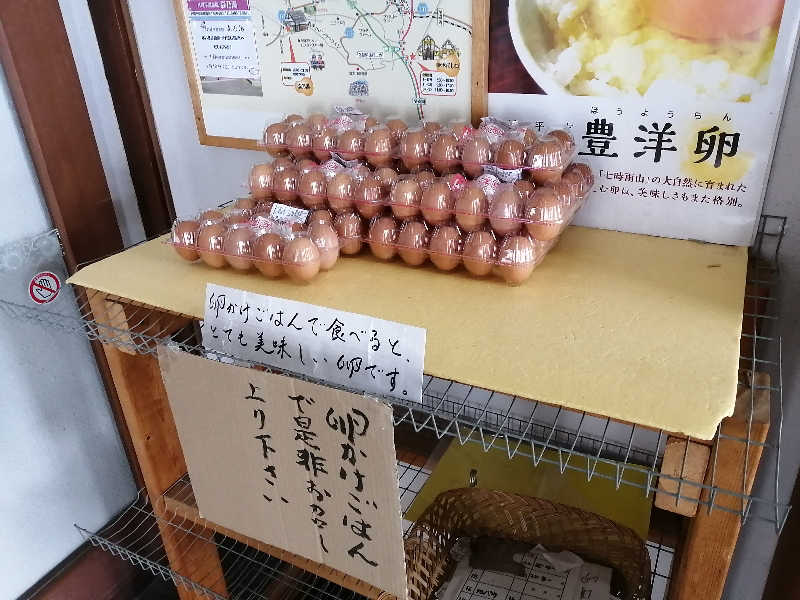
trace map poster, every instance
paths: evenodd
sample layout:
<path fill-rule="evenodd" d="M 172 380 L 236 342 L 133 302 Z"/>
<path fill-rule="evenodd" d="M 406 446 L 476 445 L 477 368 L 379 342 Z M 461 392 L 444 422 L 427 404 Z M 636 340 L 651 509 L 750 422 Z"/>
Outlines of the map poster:
<path fill-rule="evenodd" d="M 187 67 L 195 96 L 195 109 L 202 109 L 202 127 L 206 136 L 256 141 L 260 139 L 265 125 L 291 113 L 331 113 L 335 106 L 352 106 L 377 118 L 398 117 L 415 124 L 418 120 L 471 121 L 473 28 L 472 23 L 473 0 L 175 0 L 182 13 Z M 209 40 L 208 33 L 231 29 L 237 34 L 236 40 Z M 253 39 L 253 53 L 245 42 Z"/>
<path fill-rule="evenodd" d="M 750 245 L 757 228 L 797 43 L 800 3 L 778 0 L 492 0 L 490 13 L 489 112 L 497 117 L 530 121 L 542 131 L 566 126 L 578 142 L 578 159 L 591 164 L 597 178 L 594 191 L 574 222 L 579 225 L 733 245 Z"/>

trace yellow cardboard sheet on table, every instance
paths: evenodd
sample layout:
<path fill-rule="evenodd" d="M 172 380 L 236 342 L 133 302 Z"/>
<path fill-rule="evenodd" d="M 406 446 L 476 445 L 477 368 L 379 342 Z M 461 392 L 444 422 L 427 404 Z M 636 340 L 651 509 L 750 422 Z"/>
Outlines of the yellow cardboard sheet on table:
<path fill-rule="evenodd" d="M 366 255 L 340 259 L 336 266 L 304 287 L 285 279 L 269 280 L 257 274 L 185 263 L 163 239 L 146 243 L 82 269 L 69 282 L 202 319 L 207 282 L 382 318 L 427 329 L 425 373 L 504 393 L 706 439 L 712 438 L 721 419 L 732 414 L 735 401 L 747 255 L 747 249 L 572 227 L 525 284 L 512 288 L 495 279 L 476 279 L 461 271 L 445 274 L 430 266 L 413 269 L 398 262 L 382 263 Z"/>
<path fill-rule="evenodd" d="M 495 448 L 485 452 L 479 443 L 467 443 L 462 446 L 454 439 L 404 517 L 410 521 L 416 521 L 439 494 L 447 490 L 468 487 L 471 469 L 477 470 L 477 487 L 508 492 L 550 500 L 599 514 L 633 530 L 645 541 L 648 537 L 652 498 L 636 485 L 646 486 L 647 475 L 627 469 L 624 474 L 625 483 L 616 489 L 616 467 L 598 461 L 591 481 L 586 480 L 586 457 L 572 456 L 570 464 L 583 470 L 567 468 L 560 474 L 558 451 L 546 450 L 542 461 L 536 467 L 530 457 L 517 456 L 510 460 L 505 450 Z M 590 458 L 589 471 L 594 465 L 594 460 Z M 541 446 L 535 450 L 538 459 Z M 561 458 L 566 463 L 566 453 Z"/>

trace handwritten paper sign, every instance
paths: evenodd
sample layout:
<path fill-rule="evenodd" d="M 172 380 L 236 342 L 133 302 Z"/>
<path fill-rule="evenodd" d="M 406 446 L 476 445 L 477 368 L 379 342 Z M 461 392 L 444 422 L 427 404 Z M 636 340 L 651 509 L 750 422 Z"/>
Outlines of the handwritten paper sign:
<path fill-rule="evenodd" d="M 209 283 L 206 288 L 205 319 L 202 325 L 203 343 L 206 349 L 246 361 L 261 363 L 361 391 L 421 402 L 426 331 L 420 328 L 366 316 L 279 298 L 265 296 Z"/>
<path fill-rule="evenodd" d="M 441 600 L 475 600 L 489 598 L 495 600 L 559 600 L 608 599 L 612 572 L 610 568 L 590 563 L 583 563 L 579 566 L 565 570 L 558 568 L 548 559 L 548 554 L 539 546 L 522 555 L 515 555 L 514 559 L 523 565 L 525 576 L 517 576 L 509 573 L 473 568 L 469 564 L 469 557 L 463 559 L 459 562 L 454 574 Z"/>
<path fill-rule="evenodd" d="M 376 400 L 287 377 L 219 363 L 160 346 L 158 359 L 201 516 L 217 524 L 322 564 L 327 565 L 401 598 L 407 597 L 402 527 L 391 407 Z"/>

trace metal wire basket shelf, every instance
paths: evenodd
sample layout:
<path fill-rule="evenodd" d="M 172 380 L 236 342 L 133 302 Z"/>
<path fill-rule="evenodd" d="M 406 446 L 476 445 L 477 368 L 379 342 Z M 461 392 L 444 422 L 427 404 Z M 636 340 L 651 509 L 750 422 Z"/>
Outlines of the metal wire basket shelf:
<path fill-rule="evenodd" d="M 486 451 L 498 447 L 510 457 L 529 457 L 534 468 L 543 462 L 556 465 L 562 474 L 568 470 L 584 473 L 589 481 L 595 477 L 611 479 L 616 487 L 635 486 L 648 496 L 658 488 L 659 479 L 673 484 L 658 492 L 679 501 L 698 503 L 707 511 L 720 510 L 738 514 L 744 522 L 751 517 L 772 521 L 779 532 L 788 516 L 787 494 L 779 488 L 780 443 L 782 423 L 781 348 L 775 297 L 779 276 L 777 259 L 787 219 L 765 215 L 761 219 L 758 236 L 752 250 L 745 302 L 742 354 L 740 362 L 740 390 L 746 390 L 751 396 L 749 423 L 754 419 L 752 399 L 759 391 L 771 394 L 771 425 L 766 443 L 751 437 L 749 426 L 746 436 L 732 438 L 718 432 L 716 440 L 723 439 L 742 445 L 745 457 L 751 452 L 762 452 L 760 477 L 770 477 L 770 492 L 757 496 L 749 492 L 747 485 L 747 466 L 744 460 L 741 486 L 719 486 L 715 480 L 717 454 L 712 451 L 709 482 L 699 482 L 683 476 L 683 467 L 676 476 L 660 472 L 669 432 L 498 393 L 442 379 L 425 377 L 422 404 L 385 397 L 393 405 L 395 425 L 408 424 L 416 431 L 431 431 L 437 438 L 452 437 L 462 444 L 477 443 Z M 219 360 L 234 358 L 207 352 L 199 341 L 197 322 L 186 315 L 171 314 L 127 299 L 105 296 L 110 310 L 101 322 L 94 318 L 90 305 L 94 291 L 74 288 L 78 310 L 76 314 L 65 314 L 14 302 L 0 301 L 0 314 L 21 321 L 30 321 L 54 330 L 76 333 L 134 354 L 154 354 L 159 344 L 172 344 L 193 353 Z M 755 372 L 768 374 L 767 384 L 750 384 Z M 598 465 L 610 465 L 613 475 L 606 469 L 598 470 Z"/>
<path fill-rule="evenodd" d="M 144 490 L 140 491 L 133 503 L 100 532 L 92 532 L 75 525 L 86 541 L 155 575 L 193 592 L 198 596 L 219 600 L 239 599 L 262 600 L 275 598 L 356 600 L 364 597 L 321 576 L 306 571 L 265 552 L 255 544 L 200 519 L 188 475 L 180 479 L 153 505 Z M 423 466 L 397 461 L 402 510 L 407 510 L 422 487 L 429 473 Z M 206 570 L 203 565 L 186 565 L 185 569 L 175 567 L 176 557 L 193 550 L 204 547 L 217 552 L 222 569 Z"/>

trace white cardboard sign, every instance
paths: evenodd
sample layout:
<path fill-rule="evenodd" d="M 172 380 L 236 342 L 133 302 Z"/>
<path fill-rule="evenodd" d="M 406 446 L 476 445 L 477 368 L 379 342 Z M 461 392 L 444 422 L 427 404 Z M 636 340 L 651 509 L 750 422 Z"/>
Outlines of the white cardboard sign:
<path fill-rule="evenodd" d="M 206 288 L 205 317 L 202 327 L 203 344 L 207 350 L 250 362 L 257 362 L 365 392 L 421 402 L 426 333 L 424 329 L 381 319 L 275 297 L 271 297 L 209 283 Z"/>
<path fill-rule="evenodd" d="M 214 523 L 299 556 L 329 566 L 401 598 L 406 598 L 405 560 L 391 407 L 377 400 L 283 376 L 220 363 L 161 346 L 158 353 L 162 374 L 201 516 Z"/>

